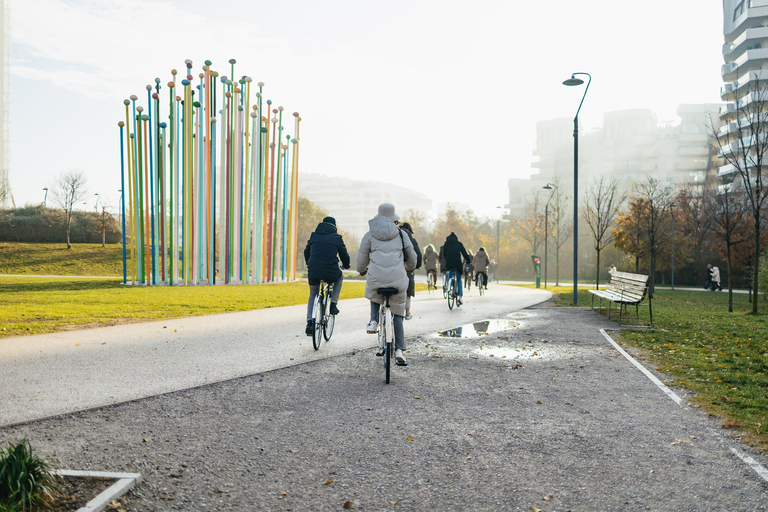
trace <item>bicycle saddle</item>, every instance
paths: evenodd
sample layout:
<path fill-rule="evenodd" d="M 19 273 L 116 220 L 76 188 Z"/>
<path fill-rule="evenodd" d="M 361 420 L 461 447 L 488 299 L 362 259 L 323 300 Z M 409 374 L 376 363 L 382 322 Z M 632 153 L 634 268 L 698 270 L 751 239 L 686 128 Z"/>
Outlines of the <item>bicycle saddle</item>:
<path fill-rule="evenodd" d="M 395 295 L 399 293 L 399 290 L 396 288 L 378 288 L 377 290 L 378 294 L 385 296 L 390 296 Z"/>

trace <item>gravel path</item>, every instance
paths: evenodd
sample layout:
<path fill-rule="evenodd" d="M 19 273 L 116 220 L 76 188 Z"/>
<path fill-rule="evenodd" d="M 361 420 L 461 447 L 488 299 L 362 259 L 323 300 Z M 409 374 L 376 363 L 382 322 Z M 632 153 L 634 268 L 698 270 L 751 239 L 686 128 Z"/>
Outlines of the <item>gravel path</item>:
<path fill-rule="evenodd" d="M 1 429 L 1 438 L 18 439 L 26 435 L 40 452 L 57 460 L 62 468 L 141 472 L 145 481 L 127 495 L 126 511 L 342 510 L 345 506 L 360 510 L 637 511 L 768 511 L 768 484 L 729 450 L 736 447 L 766 465 L 766 456 L 750 452 L 699 409 L 679 406 L 612 348 L 598 330 L 614 326 L 590 310 L 540 307 L 511 314 L 505 318 L 517 324 L 505 331 L 478 338 L 451 338 L 423 335 L 409 339 L 409 367 L 394 369 L 392 385 L 384 385 L 383 368 L 371 349 L 359 350 L 274 371 L 117 405 Z"/>

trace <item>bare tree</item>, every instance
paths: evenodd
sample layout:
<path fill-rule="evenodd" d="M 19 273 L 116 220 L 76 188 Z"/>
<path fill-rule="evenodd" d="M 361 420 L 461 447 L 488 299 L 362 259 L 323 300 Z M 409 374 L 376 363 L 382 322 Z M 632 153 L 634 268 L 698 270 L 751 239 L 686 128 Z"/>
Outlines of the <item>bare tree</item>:
<path fill-rule="evenodd" d="M 726 107 L 731 111 L 725 115 L 730 115 L 728 127 L 723 135 L 715 131 L 714 125 L 710 120 L 710 130 L 718 150 L 718 154 L 740 179 L 738 183 L 745 192 L 753 219 L 754 256 L 753 260 L 752 289 L 757 297 L 758 292 L 762 226 L 761 215 L 768 195 L 763 168 L 768 150 L 768 98 L 768 85 L 761 82 L 757 72 L 751 72 L 744 93 L 737 96 L 737 100 Z M 759 302 L 755 299 L 752 303 L 752 313 L 757 315 Z"/>
<path fill-rule="evenodd" d="M 615 177 L 608 179 L 603 175 L 595 179 L 585 192 L 584 204 L 580 213 L 592 232 L 594 247 L 597 256 L 595 288 L 599 288 L 600 264 L 600 255 L 602 250 L 614 241 L 612 228 L 619 213 L 619 209 L 626 199 L 626 195 L 618 192 L 619 181 Z"/>
<path fill-rule="evenodd" d="M 661 181 L 649 176 L 644 180 L 636 185 L 636 191 L 645 207 L 640 210 L 643 216 L 640 220 L 643 231 L 645 246 L 649 255 L 649 270 L 650 280 L 649 295 L 652 299 L 655 288 L 656 258 L 663 244 L 667 242 L 671 233 L 670 217 L 672 186 L 662 185 Z"/>
<path fill-rule="evenodd" d="M 535 191 L 526 202 L 526 214 L 516 220 L 515 225 L 516 231 L 521 239 L 525 241 L 530 247 L 533 255 L 536 255 L 544 239 L 544 225 L 545 221 L 543 211 L 543 202 L 540 191 Z"/>
<path fill-rule="evenodd" d="M 86 184 L 87 180 L 82 171 L 78 170 L 71 170 L 62 172 L 51 192 L 54 202 L 64 211 L 67 243 L 67 249 L 71 248 L 70 236 L 74 205 L 86 196 Z"/>
<path fill-rule="evenodd" d="M 568 196 L 560 189 L 560 179 L 556 177 L 555 182 L 556 188 L 553 194 L 549 211 L 550 226 L 549 228 L 555 248 L 556 272 L 556 286 L 559 286 L 559 274 L 560 268 L 559 261 L 560 251 L 565 242 L 569 240 L 573 231 L 573 225 L 570 218 L 567 214 L 569 210 L 568 203 Z"/>
<path fill-rule="evenodd" d="M 733 312 L 733 285 L 731 277 L 733 251 L 734 247 L 747 241 L 750 235 L 749 230 L 744 229 L 749 212 L 748 200 L 743 192 L 734 192 L 730 183 L 725 183 L 719 189 L 712 189 L 708 192 L 712 200 L 707 202 L 707 215 L 711 220 L 710 230 L 714 233 L 716 238 L 725 244 L 726 268 L 726 276 L 729 295 L 729 301 L 728 308 L 729 312 Z"/>

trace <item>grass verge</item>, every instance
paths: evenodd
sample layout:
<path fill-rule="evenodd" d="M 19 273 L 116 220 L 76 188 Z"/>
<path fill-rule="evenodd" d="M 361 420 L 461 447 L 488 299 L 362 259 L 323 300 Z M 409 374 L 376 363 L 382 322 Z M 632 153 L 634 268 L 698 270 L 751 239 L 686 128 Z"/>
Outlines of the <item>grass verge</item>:
<path fill-rule="evenodd" d="M 657 290 L 653 300 L 654 330 L 629 329 L 621 331 L 619 338 L 623 344 L 640 348 L 648 360 L 668 377 L 668 383 L 695 392 L 690 402 L 723 419 L 723 426 L 744 433 L 745 440 L 762 451 L 768 452 L 768 335 L 768 302 L 759 297 L 761 314 L 752 316 L 747 294 L 734 294 L 734 312 L 728 313 L 728 293 L 675 290 Z M 555 305 L 572 305 L 572 286 L 551 288 Z M 578 301 L 580 306 L 590 306 L 592 296 L 585 290 L 579 290 Z M 640 323 L 648 324 L 648 307 L 640 307 Z M 631 307 L 629 318 L 634 320 L 634 311 Z"/>
<path fill-rule="evenodd" d="M 67 249 L 65 244 L 0 243 L 0 274 L 37 275 L 71 275 L 94 276 L 122 276 L 122 245 L 108 244 L 105 248 L 98 244 L 73 244 L 72 249 Z"/>
<path fill-rule="evenodd" d="M 306 283 L 282 283 L 261 285 L 168 287 L 124 286 L 117 280 L 25 277 L 0 277 L 0 337 L 34 334 L 173 318 L 306 304 L 309 290 Z M 365 282 L 344 282 L 340 299 L 356 298 L 364 296 Z"/>

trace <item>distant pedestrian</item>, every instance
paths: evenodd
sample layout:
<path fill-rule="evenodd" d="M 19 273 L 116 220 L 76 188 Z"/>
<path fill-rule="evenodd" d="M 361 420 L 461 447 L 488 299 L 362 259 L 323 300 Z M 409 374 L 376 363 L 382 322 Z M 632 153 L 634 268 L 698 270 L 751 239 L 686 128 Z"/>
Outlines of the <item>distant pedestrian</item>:
<path fill-rule="evenodd" d="M 713 273 L 712 266 L 711 264 L 707 264 L 706 273 L 706 283 L 704 287 L 704 289 L 710 289 L 712 285 L 712 277 Z"/>
<path fill-rule="evenodd" d="M 722 291 L 720 272 L 718 267 L 714 266 L 712 269 L 712 288 L 711 286 L 712 291 L 719 290 L 717 291 Z"/>
<path fill-rule="evenodd" d="M 611 265 L 610 270 L 609 268 L 609 273 L 612 277 L 617 271 L 615 265 Z"/>

